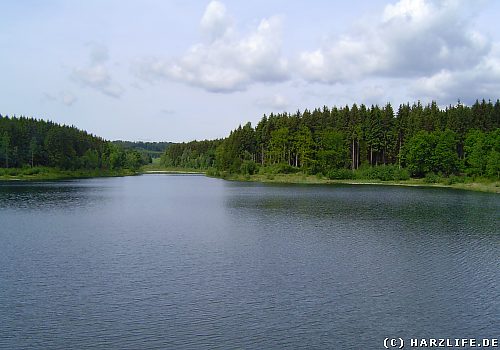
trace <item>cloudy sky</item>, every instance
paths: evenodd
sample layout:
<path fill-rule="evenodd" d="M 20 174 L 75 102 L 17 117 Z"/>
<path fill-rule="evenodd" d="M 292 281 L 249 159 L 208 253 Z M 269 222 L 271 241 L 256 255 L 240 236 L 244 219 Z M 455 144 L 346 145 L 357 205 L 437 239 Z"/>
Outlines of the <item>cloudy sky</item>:
<path fill-rule="evenodd" d="M 160 141 L 184 141 L 226 136 L 230 130 L 247 121 L 258 122 L 264 113 L 357 103 L 378 104 L 436 100 L 442 106 L 461 100 L 469 104 L 477 98 L 496 99 L 500 96 L 500 1 L 474 0 L 467 1 L 451 0 L 352 1 L 234 0 L 206 1 L 196 0 L 46 0 L 5 0 L 0 2 L 0 114 L 33 116 L 73 125 L 109 139 Z"/>

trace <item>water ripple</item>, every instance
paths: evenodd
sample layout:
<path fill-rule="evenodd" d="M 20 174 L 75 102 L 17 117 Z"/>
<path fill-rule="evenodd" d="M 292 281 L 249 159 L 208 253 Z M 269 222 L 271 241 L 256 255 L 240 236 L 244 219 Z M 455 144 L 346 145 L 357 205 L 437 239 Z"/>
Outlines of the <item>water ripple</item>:
<path fill-rule="evenodd" d="M 65 182 L 0 185 L 0 349 L 111 349 L 170 349 L 379 348 L 384 337 L 394 335 L 405 337 L 497 337 L 500 308 L 499 216 L 500 201 L 496 195 L 436 189 L 359 186 L 284 186 L 234 183 L 201 177 L 164 176 L 82 180 Z"/>

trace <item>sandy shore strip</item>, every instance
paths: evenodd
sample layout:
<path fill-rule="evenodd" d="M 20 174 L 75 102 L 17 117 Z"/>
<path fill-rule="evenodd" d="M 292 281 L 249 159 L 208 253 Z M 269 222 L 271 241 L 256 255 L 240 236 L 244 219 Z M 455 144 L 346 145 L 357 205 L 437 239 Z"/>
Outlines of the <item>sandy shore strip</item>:
<path fill-rule="evenodd" d="M 206 173 L 202 172 L 189 171 L 175 170 L 151 170 L 147 171 L 144 171 L 143 174 L 180 174 L 199 175 L 203 175 Z"/>

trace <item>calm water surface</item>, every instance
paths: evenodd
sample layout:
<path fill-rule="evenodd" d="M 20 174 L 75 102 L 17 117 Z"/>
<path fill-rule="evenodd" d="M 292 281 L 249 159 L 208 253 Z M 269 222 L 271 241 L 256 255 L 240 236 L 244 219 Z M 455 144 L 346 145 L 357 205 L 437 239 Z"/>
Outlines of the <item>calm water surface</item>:
<path fill-rule="evenodd" d="M 381 349 L 384 337 L 498 338 L 500 326 L 500 196 L 445 189 L 404 188 L 380 186 L 296 186 L 236 183 L 199 176 L 146 175 L 135 177 L 32 183 L 0 183 L 0 349 Z"/>

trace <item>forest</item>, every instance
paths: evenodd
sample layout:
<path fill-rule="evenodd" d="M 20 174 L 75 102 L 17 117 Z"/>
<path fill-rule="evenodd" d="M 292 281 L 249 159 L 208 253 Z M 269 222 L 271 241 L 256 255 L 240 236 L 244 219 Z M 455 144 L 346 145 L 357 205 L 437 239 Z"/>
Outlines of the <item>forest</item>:
<path fill-rule="evenodd" d="M 0 115 L 0 168 L 52 167 L 64 170 L 93 170 L 97 169 L 104 170 L 115 170 L 124 169 L 137 170 L 149 160 L 147 156 L 134 149 L 127 149 L 81 130 L 73 126 L 61 125 L 53 122 L 23 117 L 10 117 Z"/>
<path fill-rule="evenodd" d="M 355 173 L 359 177 L 393 180 L 430 176 L 451 176 L 460 175 L 498 179 L 500 172 L 500 100 L 495 102 L 482 100 L 470 106 L 459 103 L 440 109 L 435 101 L 424 106 L 420 102 L 401 104 L 395 111 L 389 102 L 384 107 L 357 105 L 330 108 L 326 106 L 301 112 L 264 115 L 255 127 L 248 123 L 233 130 L 225 139 L 188 142 L 170 145 L 162 157 L 162 163 L 166 166 L 207 169 L 216 175 L 223 173 L 244 174 L 267 173 L 293 173 L 320 174 L 332 179 L 352 178 Z"/>
<path fill-rule="evenodd" d="M 134 141 L 116 140 L 112 142 L 113 144 L 120 147 L 124 149 L 129 149 L 136 150 L 140 153 L 150 158 L 159 158 L 163 155 L 165 151 L 172 143 L 170 142 L 152 142 Z"/>
<path fill-rule="evenodd" d="M 255 127 L 248 123 L 235 129 L 224 139 L 171 143 L 108 141 L 71 126 L 32 118 L 0 116 L 0 168 L 23 168 L 48 167 L 66 170 L 110 170 L 129 169 L 137 171 L 140 167 L 151 162 L 151 157 L 161 156 L 161 164 L 166 167 L 200 169 L 217 176 L 225 174 L 289 173 L 317 174 L 331 179 L 368 178 L 384 180 L 402 180 L 410 177 L 465 176 L 498 179 L 500 174 L 500 99 L 495 102 L 482 100 L 470 106 L 459 103 L 440 109 L 435 101 L 424 106 L 420 102 L 401 104 L 395 112 L 390 103 L 382 107 L 375 105 L 368 107 L 362 104 L 342 107 L 326 107 L 294 112 L 264 115 Z"/>

